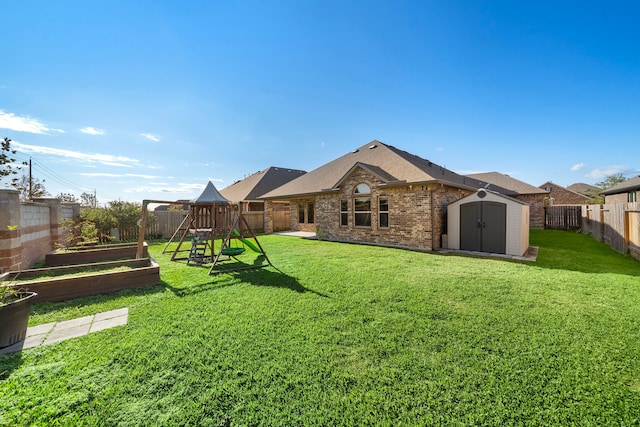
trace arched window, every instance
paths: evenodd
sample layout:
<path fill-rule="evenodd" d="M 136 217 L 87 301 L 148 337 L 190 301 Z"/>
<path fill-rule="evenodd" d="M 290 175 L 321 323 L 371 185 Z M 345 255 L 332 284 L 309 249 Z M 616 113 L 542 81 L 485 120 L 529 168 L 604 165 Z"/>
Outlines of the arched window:
<path fill-rule="evenodd" d="M 370 188 L 367 184 L 363 183 L 362 183 L 358 185 L 357 185 L 354 191 L 355 194 L 371 194 L 371 192 Z"/>
<path fill-rule="evenodd" d="M 362 183 L 357 185 L 354 191 L 354 195 L 362 196 L 367 195 L 367 197 L 354 197 L 354 225 L 357 227 L 371 227 L 371 188 L 366 184 Z"/>

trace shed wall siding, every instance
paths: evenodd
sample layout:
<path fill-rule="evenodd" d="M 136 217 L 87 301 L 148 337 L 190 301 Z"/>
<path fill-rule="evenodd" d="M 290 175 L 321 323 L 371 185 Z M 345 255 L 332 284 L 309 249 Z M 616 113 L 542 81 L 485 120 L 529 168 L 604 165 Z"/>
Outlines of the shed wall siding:
<path fill-rule="evenodd" d="M 528 248 L 529 242 L 529 206 L 520 204 L 512 200 L 507 199 L 492 193 L 487 193 L 485 197 L 481 199 L 477 197 L 468 197 L 450 204 L 448 208 L 448 249 L 460 250 L 460 204 L 482 201 L 491 201 L 506 204 L 507 214 L 506 224 L 505 253 L 512 255 L 523 255 Z"/>

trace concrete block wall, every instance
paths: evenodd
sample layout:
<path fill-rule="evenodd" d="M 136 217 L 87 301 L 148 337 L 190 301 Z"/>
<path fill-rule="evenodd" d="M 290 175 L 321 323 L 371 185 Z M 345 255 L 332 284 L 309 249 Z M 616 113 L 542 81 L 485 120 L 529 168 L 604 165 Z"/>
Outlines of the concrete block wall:
<path fill-rule="evenodd" d="M 21 217 L 21 210 L 19 198 L 19 192 L 15 190 L 0 190 L 0 273 L 7 271 L 16 271 L 20 269 L 21 261 L 21 251 L 22 247 L 20 235 Z"/>
<path fill-rule="evenodd" d="M 64 230 L 62 224 L 65 218 L 74 219 L 79 218 L 79 204 L 63 204 L 57 199 L 50 198 L 36 199 L 32 202 L 19 202 L 19 192 L 15 190 L 0 190 L 0 273 L 7 271 L 16 271 L 32 267 L 35 263 L 44 260 L 46 254 L 50 252 L 63 242 L 64 236 Z"/>

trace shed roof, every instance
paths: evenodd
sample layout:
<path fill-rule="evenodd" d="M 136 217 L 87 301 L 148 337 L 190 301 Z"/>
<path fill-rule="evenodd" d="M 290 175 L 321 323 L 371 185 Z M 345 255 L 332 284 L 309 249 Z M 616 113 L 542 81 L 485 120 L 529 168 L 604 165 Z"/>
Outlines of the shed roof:
<path fill-rule="evenodd" d="M 481 200 L 483 199 L 477 196 L 482 192 L 484 192 L 493 195 L 508 202 L 511 202 L 520 205 L 525 206 L 529 206 L 526 202 L 506 195 L 502 193 L 488 189 L 479 189 L 473 193 L 462 198 L 452 203 L 448 206 L 453 206 L 466 203 L 470 199 L 476 199 L 480 198 Z"/>
<path fill-rule="evenodd" d="M 374 174 L 388 185 L 438 182 L 461 188 L 475 189 L 480 188 L 487 183 L 477 179 L 460 175 L 430 161 L 383 143 L 378 140 L 374 140 L 326 164 L 321 166 L 278 188 L 265 194 L 260 198 L 279 198 L 317 194 L 338 188 L 346 177 L 358 166 Z"/>
<path fill-rule="evenodd" d="M 490 183 L 489 189 L 492 189 L 500 191 L 496 187 L 506 189 L 510 192 L 502 193 L 509 195 L 540 194 L 547 194 L 546 190 L 540 188 L 498 172 L 493 172 L 479 173 L 466 175 L 467 176 Z"/>
<path fill-rule="evenodd" d="M 610 188 L 600 193 L 602 195 L 608 195 L 624 193 L 634 190 L 640 190 L 640 174 L 639 176 L 633 177 Z"/>
<path fill-rule="evenodd" d="M 223 196 L 234 202 L 258 200 L 260 196 L 281 186 L 307 173 L 301 170 L 271 166 L 261 171 L 257 172 L 242 180 L 236 182 L 226 187 L 220 191 Z"/>

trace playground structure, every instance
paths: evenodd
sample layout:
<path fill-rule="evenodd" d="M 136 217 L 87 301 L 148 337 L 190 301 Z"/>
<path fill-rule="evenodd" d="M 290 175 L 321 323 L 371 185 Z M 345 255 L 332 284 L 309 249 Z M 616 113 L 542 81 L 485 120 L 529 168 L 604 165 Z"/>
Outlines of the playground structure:
<path fill-rule="evenodd" d="M 238 206 L 233 205 L 217 191 L 210 181 L 202 194 L 190 203 L 189 211 L 164 248 L 162 254 L 167 253 L 171 244 L 179 238 L 178 243 L 172 253 L 171 261 L 187 260 L 188 265 L 201 265 L 211 262 L 209 274 L 214 274 L 260 268 L 272 265 L 259 241 L 247 222 Z M 185 202 L 170 201 L 144 200 L 143 205 L 138 245 L 138 251 L 144 242 L 144 231 L 146 226 L 147 206 L 151 203 L 174 204 L 181 204 Z M 247 248 L 259 255 L 252 264 L 243 263 L 235 257 L 244 253 Z M 232 265 L 223 267 L 224 261 L 235 260 Z"/>

